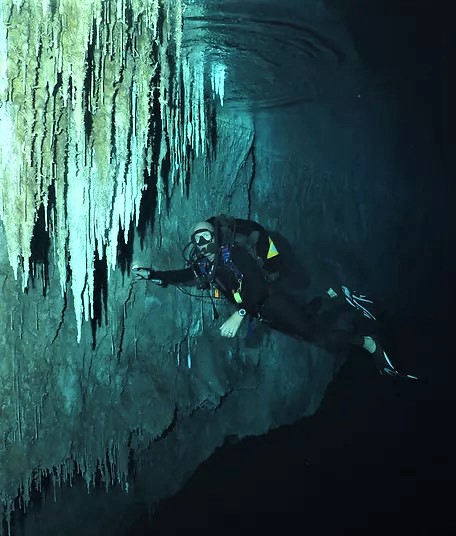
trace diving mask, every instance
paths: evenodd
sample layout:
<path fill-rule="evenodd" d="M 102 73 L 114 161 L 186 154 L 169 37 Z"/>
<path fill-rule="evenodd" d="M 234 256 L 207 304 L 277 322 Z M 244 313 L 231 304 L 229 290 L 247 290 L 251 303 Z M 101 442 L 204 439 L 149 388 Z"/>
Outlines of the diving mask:
<path fill-rule="evenodd" d="M 192 234 L 191 239 L 191 240 L 196 246 L 201 247 L 206 245 L 210 243 L 213 239 L 213 233 L 210 231 L 206 229 L 198 229 Z"/>

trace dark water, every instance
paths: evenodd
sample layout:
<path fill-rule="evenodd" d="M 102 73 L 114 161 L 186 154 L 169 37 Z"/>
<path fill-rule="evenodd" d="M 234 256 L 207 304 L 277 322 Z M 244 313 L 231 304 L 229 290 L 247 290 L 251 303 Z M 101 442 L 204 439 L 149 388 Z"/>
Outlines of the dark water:
<path fill-rule="evenodd" d="M 417 385 L 404 384 L 378 377 L 361 363 L 347 363 L 331 387 L 320 410 L 315 417 L 272 432 L 264 437 L 247 439 L 238 444 L 219 449 L 195 474 L 178 495 L 161 503 L 150 525 L 145 516 L 132 523 L 130 534 L 147 534 L 151 527 L 156 530 L 207 526 L 214 530 L 246 528 L 265 530 L 277 522 L 282 530 L 293 529 L 314 534 L 350 534 L 356 528 L 372 533 L 401 530 L 405 533 L 441 534 L 456 526 L 452 513 L 456 470 L 456 443 L 453 435 L 455 359 L 452 314 L 454 257 L 450 233 L 454 224 L 450 202 L 455 189 L 447 177 L 454 176 L 454 165 L 450 166 L 448 137 L 450 126 L 448 112 L 450 63 L 454 58 L 454 45 L 448 13 L 443 3 L 372 1 L 361 7 L 355 2 L 346 1 L 346 18 L 352 36 L 366 68 L 395 91 L 398 107 L 398 127 L 405 142 L 415 149 L 404 152 L 404 169 L 427 173 L 435 189 L 445 193 L 430 217 L 426 253 L 412 260 L 421 273 L 415 296 L 410 297 L 412 323 L 396 326 L 396 337 L 404 355 L 416 364 L 427 380 Z M 275 91 L 275 76 L 284 77 L 293 62 L 310 65 L 315 61 L 340 62 L 341 52 L 314 34 L 312 30 L 289 19 L 285 9 L 275 21 L 273 11 L 245 12 L 240 2 L 229 2 L 231 16 L 228 21 L 216 12 L 197 24 L 216 26 L 224 37 L 216 54 L 228 61 L 254 54 L 258 87 L 269 87 L 264 93 L 246 86 L 245 99 L 255 98 L 259 107 L 270 107 L 312 97 L 310 86 L 300 85 L 296 71 L 287 75 L 290 82 L 280 96 Z M 260 53 L 273 47 L 289 54 L 290 66 L 279 66 L 273 54 Z M 229 95 L 232 104 L 242 106 L 244 96 Z M 430 130 L 430 143 L 423 144 L 422 132 Z"/>

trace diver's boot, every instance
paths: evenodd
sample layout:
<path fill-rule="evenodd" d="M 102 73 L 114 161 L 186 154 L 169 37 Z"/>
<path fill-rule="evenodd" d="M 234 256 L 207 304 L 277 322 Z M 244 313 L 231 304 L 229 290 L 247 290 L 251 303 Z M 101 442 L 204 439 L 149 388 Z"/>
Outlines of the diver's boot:
<path fill-rule="evenodd" d="M 409 380 L 418 380 L 419 378 L 414 375 L 401 373 L 396 369 L 387 355 L 377 340 L 367 335 L 364 339 L 364 343 L 363 348 L 367 350 L 372 356 L 376 367 L 379 371 L 381 375 L 387 375 Z"/>

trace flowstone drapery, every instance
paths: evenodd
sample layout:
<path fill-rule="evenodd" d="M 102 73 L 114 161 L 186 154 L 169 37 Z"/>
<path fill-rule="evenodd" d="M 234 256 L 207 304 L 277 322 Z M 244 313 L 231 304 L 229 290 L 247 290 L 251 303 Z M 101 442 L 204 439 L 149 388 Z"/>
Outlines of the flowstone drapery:
<path fill-rule="evenodd" d="M 129 226 L 138 224 L 141 200 L 147 184 L 156 189 L 156 211 L 162 215 L 173 192 L 188 193 L 188 178 L 194 156 L 204 157 L 208 150 L 209 119 L 213 113 L 211 96 L 223 98 L 224 79 L 211 88 L 211 66 L 206 64 L 204 48 L 183 46 L 184 4 L 179 0 L 3 0 L 0 5 L 0 201 L 2 278 L 0 316 L 6 328 L 0 336 L 2 393 L 0 404 L 2 444 L 0 450 L 0 495 L 8 518 L 17 492 L 21 498 L 21 507 L 26 508 L 33 488 L 40 490 L 42 478 L 68 482 L 79 472 L 91 486 L 98 468 L 107 487 L 116 481 L 127 491 L 129 424 L 123 418 L 114 424 L 106 417 L 127 389 L 125 368 L 132 363 L 118 359 L 127 345 L 124 341 L 126 305 L 119 325 L 114 311 L 123 288 L 111 272 L 116 269 L 119 232 L 127 243 Z M 95 260 L 104 259 L 115 296 L 110 304 L 109 343 L 89 350 L 87 338 L 82 337 L 83 322 L 94 318 Z M 50 243 L 49 268 L 52 272 L 49 294 L 45 299 L 30 291 L 34 283 L 30 269 L 33 265 L 32 245 L 40 219 Z M 78 349 L 73 347 L 62 327 L 67 301 L 74 306 L 75 317 L 66 314 L 65 324 L 76 321 Z M 156 421 L 168 421 L 167 409 L 173 405 L 161 391 L 162 410 L 155 405 Z M 149 366 L 163 373 L 161 355 Z M 138 343 L 135 330 L 133 356 L 137 358 Z M 111 437 L 97 436 L 100 429 L 109 430 Z"/>
<path fill-rule="evenodd" d="M 58 269 L 62 293 L 66 293 L 69 266 L 79 340 L 83 321 L 93 317 L 94 253 L 107 258 L 108 275 L 115 265 L 119 229 L 124 231 L 125 241 L 131 220 L 137 224 L 145 171 L 156 177 L 158 213 L 162 211 L 163 203 L 172 187 L 180 182 L 182 194 L 192 155 L 206 152 L 207 111 L 204 95 L 205 65 L 203 51 L 182 53 L 183 0 L 3 0 L 0 7 L 0 217 L 5 229 L 9 259 L 16 279 L 20 276 L 24 290 L 28 285 L 31 242 L 38 211 L 42 205 Z M 161 148 L 154 156 L 151 145 Z"/>

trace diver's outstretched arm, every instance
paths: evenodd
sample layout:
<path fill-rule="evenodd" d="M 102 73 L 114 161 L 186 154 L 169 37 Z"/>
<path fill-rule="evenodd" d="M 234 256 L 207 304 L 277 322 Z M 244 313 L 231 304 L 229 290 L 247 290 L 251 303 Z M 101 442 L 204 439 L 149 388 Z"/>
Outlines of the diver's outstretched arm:
<path fill-rule="evenodd" d="M 189 268 L 178 270 L 158 271 L 151 268 L 145 267 L 133 266 L 131 269 L 135 280 L 150 280 L 162 286 L 166 286 L 172 284 L 188 283 L 194 281 L 194 274 L 191 268 Z"/>

